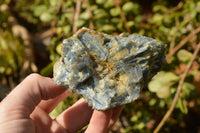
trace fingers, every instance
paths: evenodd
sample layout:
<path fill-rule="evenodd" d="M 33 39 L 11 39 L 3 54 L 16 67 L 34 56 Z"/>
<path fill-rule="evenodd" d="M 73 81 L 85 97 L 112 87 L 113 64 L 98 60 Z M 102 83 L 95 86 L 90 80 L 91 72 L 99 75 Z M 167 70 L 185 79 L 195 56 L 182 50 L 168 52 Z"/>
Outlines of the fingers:
<path fill-rule="evenodd" d="M 79 101 L 75 103 L 75 104 L 65 111 L 58 116 L 58 117 L 54 120 L 62 126 L 70 133 L 72 132 L 72 133 L 76 132 L 89 123 L 89 121 L 92 115 L 93 111 L 91 107 L 89 107 L 87 103 L 85 103 L 83 99 L 80 99 Z"/>
<path fill-rule="evenodd" d="M 119 107 L 115 107 L 113 110 L 112 116 L 109 123 L 108 128 L 110 130 L 116 122 L 118 119 L 124 107 L 125 106 L 117 106 Z"/>
<path fill-rule="evenodd" d="M 4 106 L 8 112 L 9 109 L 9 112 L 16 111 L 16 110 L 20 112 L 22 116 L 26 117 L 30 117 L 29 116 L 34 109 L 40 102 L 42 99 L 44 100 L 52 98 L 54 98 L 59 95 L 65 91 L 66 90 L 62 88 L 55 84 L 53 80 L 49 78 L 43 77 L 38 74 L 32 74 L 25 78 L 23 82 L 22 82 L 5 98 L 1 104 L 1 106 Z"/>
<path fill-rule="evenodd" d="M 86 131 L 86 133 L 94 133 L 92 132 L 99 133 L 105 133 L 109 131 L 115 123 L 117 120 L 123 108 L 123 106 L 118 106 L 120 107 L 116 107 L 112 109 L 104 111 L 99 111 L 95 110 L 93 114 L 88 127 Z"/>
<path fill-rule="evenodd" d="M 48 114 L 57 106 L 59 102 L 60 102 L 70 95 L 72 93 L 66 90 L 65 92 L 59 95 L 55 98 L 47 100 L 43 100 L 39 103 L 38 107 L 39 107 L 43 110 Z"/>
<path fill-rule="evenodd" d="M 112 114 L 113 111 L 111 110 L 113 109 L 105 111 L 100 111 L 94 110 L 94 112 L 91 119 L 88 127 L 86 131 L 86 133 L 106 133 L 108 129 L 108 127 Z"/>

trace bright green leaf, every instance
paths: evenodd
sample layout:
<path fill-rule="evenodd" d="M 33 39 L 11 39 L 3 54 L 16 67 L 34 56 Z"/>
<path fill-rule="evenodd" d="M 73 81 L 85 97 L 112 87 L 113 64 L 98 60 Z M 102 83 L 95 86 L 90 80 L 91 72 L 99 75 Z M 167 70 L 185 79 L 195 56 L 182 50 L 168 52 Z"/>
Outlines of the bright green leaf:
<path fill-rule="evenodd" d="M 129 21 L 128 20 L 127 25 L 130 27 L 134 26 L 135 22 L 133 21 Z"/>
<path fill-rule="evenodd" d="M 167 98 L 171 95 L 170 86 L 162 86 L 156 93 L 159 98 Z"/>
<path fill-rule="evenodd" d="M 154 75 L 153 79 L 149 82 L 148 87 L 151 92 L 156 92 L 163 88 L 165 86 L 167 86 L 167 88 L 169 87 L 179 80 L 179 77 L 175 75 L 175 74 L 171 72 L 166 72 L 163 71 L 159 72 L 155 77 Z M 162 90 L 167 92 L 169 91 L 165 88 L 167 90 Z M 168 95 L 167 93 L 166 95 Z"/>
<path fill-rule="evenodd" d="M 180 109 L 182 113 L 187 114 L 188 113 L 188 109 L 186 103 L 186 101 L 180 97 L 179 96 L 177 103 L 177 104 Z"/>
<path fill-rule="evenodd" d="M 105 4 L 104 3 L 104 8 L 110 8 L 114 6 L 113 0 L 107 0 Z"/>
<path fill-rule="evenodd" d="M 113 17 L 118 16 L 120 15 L 120 10 L 117 8 L 112 8 L 111 10 L 110 8 L 110 12 L 111 16 L 115 16 Z"/>
<path fill-rule="evenodd" d="M 71 31 L 71 26 L 69 25 L 67 25 L 63 27 L 63 30 L 66 35 L 70 35 L 69 34 Z"/>
<path fill-rule="evenodd" d="M 88 11 L 84 11 L 86 12 L 82 12 L 79 17 L 81 18 L 79 19 L 83 19 L 86 20 L 90 19 L 90 15 Z"/>
<path fill-rule="evenodd" d="M 77 27 L 80 27 L 84 25 L 86 21 L 82 19 L 79 19 L 74 22 Z"/>
<path fill-rule="evenodd" d="M 60 2 L 60 0 L 51 0 L 49 1 L 51 6 L 57 6 Z"/>
<path fill-rule="evenodd" d="M 190 61 L 192 57 L 192 53 L 184 49 L 182 49 L 178 51 L 177 56 L 180 61 L 186 63 Z"/>
<path fill-rule="evenodd" d="M 181 92 L 181 96 L 185 96 L 183 97 L 189 96 L 195 91 L 195 87 L 192 83 L 184 82 L 182 88 L 183 91 Z"/>
<path fill-rule="evenodd" d="M 53 72 L 53 65 L 54 63 L 53 62 L 49 64 L 40 71 L 40 74 L 44 76 L 51 76 Z"/>
<path fill-rule="evenodd" d="M 164 16 L 161 14 L 157 13 L 152 17 L 153 18 L 148 21 L 153 24 L 157 23 L 161 23 L 163 19 Z"/>
<path fill-rule="evenodd" d="M 45 5 L 40 5 L 33 8 L 33 10 L 35 12 L 33 12 L 35 16 L 39 17 L 40 15 L 41 17 L 41 13 L 42 14 L 48 10 L 47 6 Z"/>
<path fill-rule="evenodd" d="M 46 12 L 45 12 L 43 13 L 42 13 L 40 17 L 41 21 L 46 22 L 48 22 L 52 20 L 53 18 L 53 17 L 50 13 Z"/>
<path fill-rule="evenodd" d="M 62 43 L 58 44 L 56 48 L 56 52 L 60 55 L 61 55 L 62 47 Z"/>
<path fill-rule="evenodd" d="M 104 18 L 108 16 L 108 13 L 103 9 L 98 9 L 94 11 L 94 19 L 100 19 Z"/>
<path fill-rule="evenodd" d="M 122 7 L 123 12 L 127 13 L 130 12 L 137 10 L 138 10 L 139 6 L 137 3 L 130 2 L 126 2 Z"/>
<path fill-rule="evenodd" d="M 117 29 L 112 25 L 109 25 L 107 24 L 105 25 L 100 29 L 101 31 L 108 32 L 108 33 L 113 31 Z"/>
<path fill-rule="evenodd" d="M 63 101 L 59 103 L 53 111 L 49 114 L 52 119 L 56 118 L 63 110 L 63 107 L 65 103 Z"/>
<path fill-rule="evenodd" d="M 104 4 L 105 2 L 105 0 L 96 0 L 96 3 L 99 4 Z"/>

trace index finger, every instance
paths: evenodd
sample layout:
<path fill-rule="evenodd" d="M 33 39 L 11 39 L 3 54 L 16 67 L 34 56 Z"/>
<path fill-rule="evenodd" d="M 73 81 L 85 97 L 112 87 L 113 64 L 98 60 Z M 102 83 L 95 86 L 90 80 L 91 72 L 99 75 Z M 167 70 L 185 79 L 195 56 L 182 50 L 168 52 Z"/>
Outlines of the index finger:
<path fill-rule="evenodd" d="M 41 100 L 45 100 L 49 99 L 54 98 L 65 91 L 65 89 L 55 84 L 53 80 L 50 78 L 45 77 L 41 76 L 38 74 L 31 74 L 20 83 L 1 103 L 0 106 L 2 106 L 0 111 L 7 112 L 11 112 L 16 111 L 21 112 L 21 116 L 18 117 L 29 117 L 29 116 L 35 108 L 40 102 Z"/>

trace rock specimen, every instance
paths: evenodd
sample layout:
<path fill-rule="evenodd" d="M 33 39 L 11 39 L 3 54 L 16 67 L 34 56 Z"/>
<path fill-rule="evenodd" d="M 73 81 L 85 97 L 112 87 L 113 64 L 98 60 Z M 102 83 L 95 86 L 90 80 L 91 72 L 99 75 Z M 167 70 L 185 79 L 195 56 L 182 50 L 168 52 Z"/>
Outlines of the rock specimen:
<path fill-rule="evenodd" d="M 151 38 L 134 34 L 128 35 L 123 34 L 119 36 L 114 36 L 101 33 L 85 28 L 83 28 L 70 38 L 63 41 L 62 50 L 62 55 L 60 59 L 54 66 L 54 79 L 57 84 L 71 91 L 82 95 L 87 103 L 95 109 L 100 110 L 106 110 L 114 107 L 120 105 L 128 103 L 136 99 L 139 95 L 140 90 L 146 86 L 151 79 L 160 69 L 163 63 L 164 59 L 165 45 Z"/>

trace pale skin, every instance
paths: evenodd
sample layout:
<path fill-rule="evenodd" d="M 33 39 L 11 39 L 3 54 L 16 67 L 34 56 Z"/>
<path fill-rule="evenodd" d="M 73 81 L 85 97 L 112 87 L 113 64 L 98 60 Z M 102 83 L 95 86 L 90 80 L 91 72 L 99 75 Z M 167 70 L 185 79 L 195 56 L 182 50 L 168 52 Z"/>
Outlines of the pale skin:
<path fill-rule="evenodd" d="M 108 110 L 104 111 L 100 111 L 94 110 L 85 103 L 83 99 L 81 99 L 68 109 L 61 113 L 57 118 L 53 119 L 48 114 L 55 108 L 58 103 L 66 98 L 70 95 L 70 92 L 55 84 L 52 78 L 43 77 L 38 74 L 31 74 L 20 83 L 16 88 L 11 91 L 8 95 L 0 104 L 0 129 L 1 133 L 63 133 L 75 133 L 83 127 L 88 124 L 89 125 L 85 132 L 88 133 L 107 133 L 111 128 L 117 120 L 122 110 L 122 106 L 118 107 Z"/>

